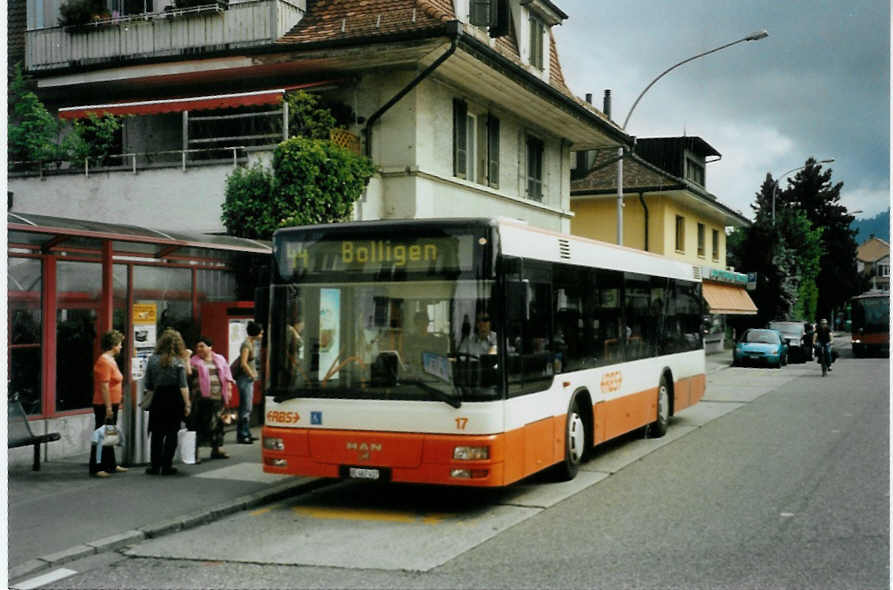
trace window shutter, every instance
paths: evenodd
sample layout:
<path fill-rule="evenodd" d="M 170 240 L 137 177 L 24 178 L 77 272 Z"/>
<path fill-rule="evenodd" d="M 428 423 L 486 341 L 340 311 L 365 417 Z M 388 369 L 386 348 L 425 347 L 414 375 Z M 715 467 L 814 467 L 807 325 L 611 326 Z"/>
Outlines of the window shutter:
<path fill-rule="evenodd" d="M 467 106 L 465 102 L 459 99 L 454 99 L 453 104 L 453 133 L 454 155 L 454 176 L 462 178 L 466 178 L 467 172 Z"/>
<path fill-rule="evenodd" d="M 499 147 L 500 125 L 499 119 L 492 116 L 488 116 L 487 123 L 487 147 L 488 169 L 488 183 L 491 188 L 499 188 Z"/>
<path fill-rule="evenodd" d="M 509 34 L 509 25 L 510 17 L 508 0 L 493 0 L 490 5 L 490 22 L 489 35 L 493 38 L 505 36 Z"/>
<path fill-rule="evenodd" d="M 483 27 L 490 25 L 491 17 L 491 0 L 470 0 L 469 20 L 472 25 Z"/>

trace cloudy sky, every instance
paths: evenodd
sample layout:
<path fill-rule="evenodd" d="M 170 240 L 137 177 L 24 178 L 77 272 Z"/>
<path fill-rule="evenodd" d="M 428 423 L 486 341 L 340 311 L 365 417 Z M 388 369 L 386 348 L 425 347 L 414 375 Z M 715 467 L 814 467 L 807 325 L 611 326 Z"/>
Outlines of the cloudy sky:
<path fill-rule="evenodd" d="M 880 0 L 556 0 L 557 4 L 570 18 L 554 29 L 566 82 L 577 96 L 592 92 L 594 105 L 601 107 L 604 89 L 612 89 L 614 120 L 621 124 L 638 94 L 663 70 L 686 58 L 765 29 L 770 36 L 762 40 L 741 43 L 678 67 L 663 78 L 642 98 L 627 126 L 627 132 L 638 137 L 700 136 L 722 154 L 722 160 L 707 166 L 707 188 L 723 202 L 752 218 L 751 204 L 767 172 L 776 176 L 803 164 L 808 157 L 834 158 L 832 181 L 844 183 L 841 202 L 852 211 L 863 210 L 857 217 L 871 217 L 890 205 L 890 1 Z"/>

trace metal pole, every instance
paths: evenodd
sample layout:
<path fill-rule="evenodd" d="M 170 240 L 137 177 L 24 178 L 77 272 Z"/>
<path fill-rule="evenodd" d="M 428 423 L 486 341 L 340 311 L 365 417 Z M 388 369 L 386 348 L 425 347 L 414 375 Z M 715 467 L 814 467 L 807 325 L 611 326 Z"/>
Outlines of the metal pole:
<path fill-rule="evenodd" d="M 617 245 L 623 245 L 623 159 L 623 147 L 618 147 L 617 176 Z"/>
<path fill-rule="evenodd" d="M 762 39 L 768 36 L 768 32 L 764 30 L 752 33 L 745 37 L 698 54 L 688 58 L 673 65 L 662 72 L 648 84 L 635 100 L 626 117 L 621 128 L 625 132 L 629 120 L 636 107 L 646 92 L 659 80 L 665 75 L 676 68 L 689 62 L 745 41 L 753 41 Z M 618 238 L 618 244 L 622 246 L 622 213 L 623 183 L 622 160 L 618 163 L 618 186 L 617 190 L 618 198 L 617 214 Z M 622 155 L 622 146 L 619 153 Z"/>

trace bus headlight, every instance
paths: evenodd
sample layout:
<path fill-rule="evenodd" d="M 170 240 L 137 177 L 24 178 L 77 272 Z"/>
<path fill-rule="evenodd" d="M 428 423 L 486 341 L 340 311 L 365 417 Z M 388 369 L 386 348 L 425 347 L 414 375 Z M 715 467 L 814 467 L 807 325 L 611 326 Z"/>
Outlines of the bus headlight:
<path fill-rule="evenodd" d="M 451 478 L 464 479 L 473 479 L 486 478 L 489 474 L 489 470 L 485 469 L 451 469 L 450 474 Z"/>
<path fill-rule="evenodd" d="M 286 459 L 271 457 L 269 457 L 264 460 L 265 464 L 271 466 L 276 467 L 283 468 L 287 467 L 287 461 Z"/>
<path fill-rule="evenodd" d="M 489 446 L 458 446 L 454 448 L 453 460 L 484 460 L 489 459 Z"/>
<path fill-rule="evenodd" d="M 263 437 L 263 448 L 268 450 L 281 451 L 285 449 L 284 442 L 282 438 L 269 437 Z"/>

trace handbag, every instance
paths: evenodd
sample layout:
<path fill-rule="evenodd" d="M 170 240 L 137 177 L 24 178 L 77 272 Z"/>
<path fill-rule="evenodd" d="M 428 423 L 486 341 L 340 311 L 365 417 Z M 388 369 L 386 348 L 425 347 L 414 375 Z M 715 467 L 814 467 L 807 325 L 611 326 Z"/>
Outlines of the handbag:
<path fill-rule="evenodd" d="M 230 367 L 231 375 L 234 380 L 237 380 L 241 375 L 242 370 L 241 365 L 241 356 L 239 356 L 231 363 Z"/>
<path fill-rule="evenodd" d="M 102 446 L 106 447 L 120 445 L 120 434 L 116 425 L 112 424 L 104 424 L 104 436 Z"/>
<path fill-rule="evenodd" d="M 177 452 L 181 461 L 185 464 L 194 464 L 196 456 L 196 432 L 184 428 L 179 430 L 177 438 L 178 442 L 177 448 Z"/>
<path fill-rule="evenodd" d="M 140 405 L 141 408 L 146 411 L 150 409 L 154 395 L 154 390 L 144 390 L 142 398 Z"/>

